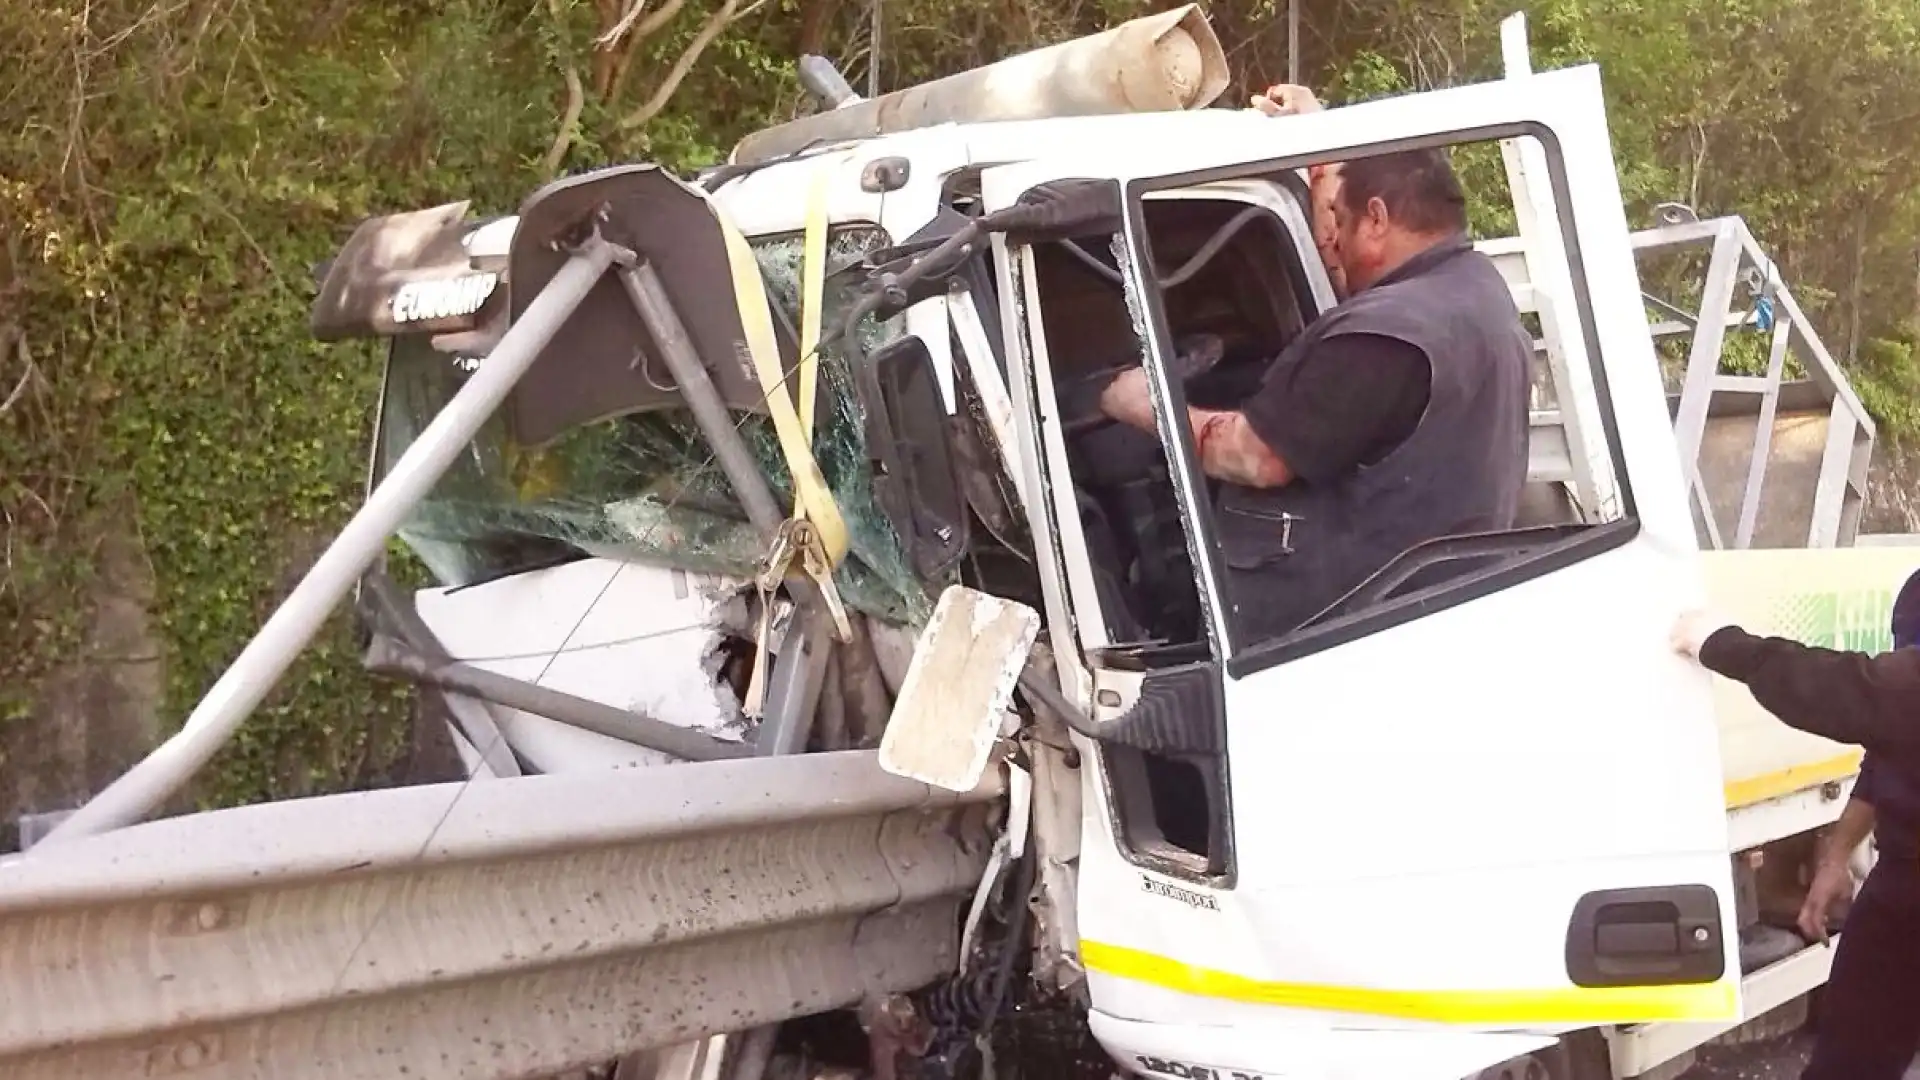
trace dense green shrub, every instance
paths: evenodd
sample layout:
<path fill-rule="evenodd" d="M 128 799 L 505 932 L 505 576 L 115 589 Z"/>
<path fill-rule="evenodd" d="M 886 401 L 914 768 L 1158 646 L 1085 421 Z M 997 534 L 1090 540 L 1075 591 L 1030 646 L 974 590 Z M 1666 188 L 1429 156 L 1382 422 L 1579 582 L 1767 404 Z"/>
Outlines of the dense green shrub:
<path fill-rule="evenodd" d="M 380 359 L 370 347 L 318 347 L 305 333 L 311 270 L 367 214 L 471 198 L 482 211 L 506 211 L 546 175 L 600 161 L 645 156 L 675 164 L 717 158 L 738 134 L 797 106 L 789 58 L 803 48 L 836 54 L 863 89 L 875 56 L 884 89 L 1162 7 L 1132 0 L 1070 6 L 889 0 L 876 54 L 867 5 L 825 0 L 658 0 L 624 31 L 619 0 L 46 0 L 0 6 L 0 579 L 0 724 L 35 710 L 43 676 L 78 657 L 103 539 L 132 536 L 152 569 L 154 625 L 166 660 L 165 724 L 177 724 L 360 498 Z M 1624 6 L 1554 0 L 1532 4 L 1538 64 L 1605 61 L 1623 189 L 1636 215 L 1663 198 L 1745 213 L 1798 280 L 1838 352 L 1858 325 L 1863 396 L 1895 433 L 1914 432 L 1920 391 L 1907 321 L 1914 302 L 1915 174 L 1920 96 L 1912 15 L 1863 0 L 1762 5 L 1646 0 Z M 202 798 L 229 803 L 368 781 L 397 748 L 405 700 L 362 677 L 344 621 L 339 619 L 221 761 Z M 1306 70 L 1338 100 L 1485 77 L 1497 72 L 1496 20 L 1509 6 L 1472 0 L 1307 2 Z M 1220 0 L 1210 11 L 1247 86 L 1265 85 L 1285 68 L 1284 7 L 1267 0 Z M 1499 182 L 1497 154 L 1462 159 L 1477 189 Z M 1493 199 L 1475 206 L 1478 231 L 1511 227 Z"/>

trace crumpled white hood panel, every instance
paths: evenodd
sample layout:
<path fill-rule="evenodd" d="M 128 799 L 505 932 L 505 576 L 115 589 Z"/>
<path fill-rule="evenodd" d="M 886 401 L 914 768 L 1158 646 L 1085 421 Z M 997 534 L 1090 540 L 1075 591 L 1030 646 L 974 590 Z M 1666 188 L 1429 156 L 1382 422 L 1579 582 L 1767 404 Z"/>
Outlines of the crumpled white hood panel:
<path fill-rule="evenodd" d="M 420 615 L 453 658 L 474 666 L 727 739 L 744 740 L 748 728 L 736 697 L 715 678 L 724 626 L 745 616 L 737 608 L 740 583 L 697 573 L 605 559 L 587 559 L 464 588 L 423 590 L 416 597 Z M 540 773 L 668 764 L 670 759 L 656 752 L 521 711 L 489 706 L 512 749 Z"/>

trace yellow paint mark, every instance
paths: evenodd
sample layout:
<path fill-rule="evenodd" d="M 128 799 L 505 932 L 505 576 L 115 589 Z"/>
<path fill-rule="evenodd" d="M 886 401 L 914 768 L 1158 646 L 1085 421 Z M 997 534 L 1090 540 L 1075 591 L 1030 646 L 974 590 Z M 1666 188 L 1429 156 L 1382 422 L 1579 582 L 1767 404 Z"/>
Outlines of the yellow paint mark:
<path fill-rule="evenodd" d="M 1115 945 L 1083 940 L 1079 948 L 1086 969 L 1187 994 L 1262 1005 L 1477 1026 L 1514 1026 L 1681 1021 L 1722 1021 L 1738 1019 L 1737 975 L 1712 984 L 1607 988 L 1563 987 L 1516 990 L 1453 989 L 1399 990 L 1269 981 L 1191 965 L 1175 959 Z"/>
<path fill-rule="evenodd" d="M 1725 805 L 1730 810 L 1736 810 L 1823 784 L 1851 777 L 1858 772 L 1863 755 L 1859 749 L 1831 758 L 1724 783 Z"/>

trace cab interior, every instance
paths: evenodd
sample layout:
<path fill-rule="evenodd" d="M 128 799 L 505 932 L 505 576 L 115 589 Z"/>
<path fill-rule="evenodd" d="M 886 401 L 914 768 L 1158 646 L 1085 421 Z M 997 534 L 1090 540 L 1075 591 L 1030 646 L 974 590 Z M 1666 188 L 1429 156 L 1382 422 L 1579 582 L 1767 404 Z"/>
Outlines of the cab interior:
<path fill-rule="evenodd" d="M 1068 460 L 1108 639 L 1114 648 L 1190 657 L 1204 641 L 1196 583 L 1164 450 L 1156 436 L 1110 421 L 1098 412 L 1097 388 L 1106 374 L 1142 363 L 1140 333 L 1122 287 L 1111 236 L 1098 235 L 1036 245 L 1035 260 L 1048 361 L 1064 425 Z M 1254 392 L 1269 364 L 1322 309 L 1315 295 L 1326 296 L 1325 273 L 1306 233 L 1308 207 L 1305 185 L 1291 174 L 1264 181 L 1238 181 L 1231 188 L 1183 190 L 1147 200 L 1143 207 L 1175 353 L 1216 350 L 1220 358 L 1205 373 L 1182 380 L 1189 406 L 1233 410 Z M 1532 482 L 1524 490 L 1517 528 L 1578 523 L 1582 517 L 1562 482 Z M 1545 389 L 1548 375 L 1543 362 L 1535 371 L 1536 388 Z M 1284 216 L 1273 208 L 1277 199 L 1292 204 Z M 1552 447 L 1535 446 L 1535 458 L 1552 454 Z M 1551 401 L 1536 401 L 1536 410 L 1551 410 Z M 1210 497 L 1220 482 L 1205 478 Z"/>
<path fill-rule="evenodd" d="M 1157 436 L 1109 421 L 1097 409 L 1097 389 L 1106 374 L 1141 364 L 1141 337 L 1121 283 L 1112 236 L 1102 234 L 1037 245 L 1034 254 L 1045 346 L 1063 425 L 1071 479 L 1108 641 L 1113 645 L 1095 664 L 1155 667 L 1206 660 L 1210 655 L 1187 538 L 1164 451 Z M 1273 199 L 1290 199 L 1299 228 L 1306 222 L 1305 186 L 1281 181 L 1254 198 L 1244 190 L 1208 197 L 1186 192 L 1146 201 L 1145 214 L 1155 267 L 1176 352 L 1208 352 L 1212 366 L 1182 383 L 1189 404 L 1202 408 L 1233 409 L 1255 390 L 1268 365 L 1320 310 L 1308 273 L 1323 274 L 1310 247 L 1273 208 Z M 1117 834 L 1132 856 L 1165 871 L 1218 880 L 1231 873 L 1228 774 L 1223 755 L 1158 753 L 1113 743 L 1102 747 L 1101 762 Z M 1220 728 L 1225 716 L 1189 716 L 1182 723 Z"/>
<path fill-rule="evenodd" d="M 1164 450 L 1156 436 L 1110 421 L 1097 409 L 1097 388 L 1109 373 L 1141 364 L 1141 339 L 1123 289 L 1111 236 L 1092 236 L 1039 245 L 1035 260 L 1048 360 L 1064 423 L 1070 471 L 1109 640 L 1116 646 L 1182 649 L 1204 642 L 1197 586 Z M 1145 203 L 1150 241 L 1176 351 L 1218 354 L 1208 371 L 1183 382 L 1189 404 L 1200 408 L 1233 409 L 1254 391 L 1268 365 L 1318 311 L 1301 252 L 1282 217 L 1269 206 L 1245 197 L 1181 195 Z M 1281 184 L 1267 185 L 1278 198 L 1299 198 Z"/>

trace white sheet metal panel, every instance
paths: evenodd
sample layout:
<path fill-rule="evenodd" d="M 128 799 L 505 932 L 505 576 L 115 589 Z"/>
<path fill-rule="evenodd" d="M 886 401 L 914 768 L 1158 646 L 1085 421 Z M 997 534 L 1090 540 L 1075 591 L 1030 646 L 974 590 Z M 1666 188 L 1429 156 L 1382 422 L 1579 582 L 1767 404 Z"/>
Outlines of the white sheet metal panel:
<path fill-rule="evenodd" d="M 1699 599 L 1692 521 L 1607 145 L 1596 72 L 1573 69 L 1533 77 L 1524 96 L 1498 84 L 1451 89 L 1270 122 L 1230 145 L 1193 136 L 987 170 L 981 185 L 990 212 L 1043 181 L 1067 177 L 1150 178 L 1240 167 L 1251 173 L 1432 132 L 1505 133 L 1513 123 L 1542 124 L 1558 142 L 1597 345 L 1611 390 L 1622 459 L 1638 499 L 1639 532 L 1623 546 L 1485 597 L 1229 681 L 1226 685 L 1237 875 L 1231 890 L 1181 882 L 1202 904 L 1167 903 L 1113 841 L 1104 791 L 1091 787 L 1081 865 L 1082 949 L 1096 1010 L 1173 1029 L 1425 1030 L 1436 1020 L 1488 1033 L 1660 1018 L 1719 1019 L 1737 1015 L 1737 979 L 1686 988 L 1635 988 L 1633 994 L 1589 994 L 1565 973 L 1566 914 L 1580 897 L 1599 889 L 1698 881 L 1714 885 L 1726 926 L 1735 922 L 1708 678 L 1676 661 L 1666 640 L 1673 616 Z M 1312 828 L 1353 760 L 1366 760 L 1370 785 L 1396 795 L 1330 831 Z M 1227 1068 L 1319 1077 L 1298 1043 L 1275 1041 Z M 1499 898 L 1501 933 L 1468 947 L 1434 930 L 1483 914 L 1490 896 Z M 1475 1041 L 1462 1073 L 1506 1059 L 1508 1047 Z M 1071 515 L 1058 521 L 1070 562 L 1078 545 Z M 1235 644 L 1215 602 L 1214 640 Z M 1405 885 L 1417 879 L 1422 902 L 1409 910 Z M 1540 724 L 1539 702 L 1554 702 L 1555 724 Z M 1184 510 L 1199 516 L 1192 489 L 1180 490 Z M 1600 695 L 1595 670 L 1615 681 Z"/>
<path fill-rule="evenodd" d="M 998 777 L 962 796 L 883 774 L 869 751 L 399 789 L 296 801 L 170 819 L 32 852 L 0 868 L 0 1072 L 13 1080 L 190 1074 L 198 1080 L 276 1076 L 501 1078 L 546 1075 L 643 1049 L 802 1015 L 925 984 L 955 967 L 957 912 L 985 868 L 988 803 L 998 795 Z"/>
<path fill-rule="evenodd" d="M 1639 1077 L 1738 1027 L 1739 1023 L 1678 1023 L 1649 1025 L 1610 1032 L 1613 1072 L 1616 1077 Z M 1822 985 L 1827 978 L 1840 937 L 1835 935 L 1828 946 L 1813 946 L 1746 976 L 1743 981 L 1746 1011 L 1743 1023 L 1788 1003 Z"/>

